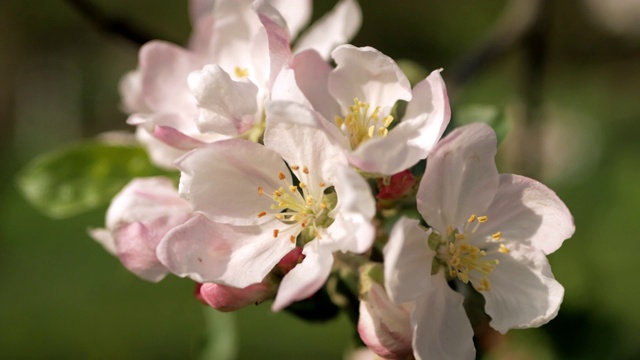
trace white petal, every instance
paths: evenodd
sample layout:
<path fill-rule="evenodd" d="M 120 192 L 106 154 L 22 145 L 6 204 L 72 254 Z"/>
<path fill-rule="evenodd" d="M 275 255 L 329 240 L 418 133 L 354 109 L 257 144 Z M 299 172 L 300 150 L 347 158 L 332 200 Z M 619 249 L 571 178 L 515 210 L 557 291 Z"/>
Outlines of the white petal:
<path fill-rule="evenodd" d="M 158 257 L 168 269 L 179 276 L 187 276 L 198 282 L 212 282 L 242 288 L 261 281 L 271 270 L 294 246 L 289 237 L 294 234 L 290 231 L 282 231 L 277 238 L 273 238 L 273 229 L 281 227 L 282 223 L 275 220 L 261 226 L 236 226 L 211 222 L 203 215 L 198 215 L 185 224 L 174 229 L 163 239 L 158 248 Z"/>
<path fill-rule="evenodd" d="M 209 61 L 211 63 L 219 65 L 228 72 L 232 72 L 237 67 L 241 69 L 252 69 L 254 61 L 253 57 L 257 55 L 254 48 L 257 35 L 260 31 L 264 31 L 260 22 L 256 14 L 252 9 L 253 0 L 234 0 L 232 1 L 215 1 L 213 13 L 215 17 L 213 22 L 214 28 L 212 33 L 213 35 L 210 41 L 210 47 L 211 51 Z M 260 55 L 260 60 L 267 60 L 267 53 L 265 47 Z"/>
<path fill-rule="evenodd" d="M 290 32 L 290 36 L 293 38 L 298 34 L 303 27 L 307 25 L 311 17 L 312 7 L 312 0 L 271 0 L 270 4 L 277 9 L 286 21 Z"/>
<path fill-rule="evenodd" d="M 272 88 L 270 101 L 289 101 L 297 103 L 309 108 L 312 107 L 306 97 L 298 86 L 295 76 L 294 70 L 290 68 L 283 68 L 275 80 Z"/>
<path fill-rule="evenodd" d="M 497 190 L 499 179 L 494 157 L 496 152 L 497 140 L 494 132 L 487 124 L 476 123 L 458 128 L 442 139 L 430 154 L 424 177 L 421 181 L 417 197 L 418 209 L 429 225 L 437 229 L 441 232 L 446 231 L 448 225 L 455 227 L 463 225 L 472 214 L 479 216 L 484 215 Z"/>
<path fill-rule="evenodd" d="M 571 214 L 565 205 L 554 192 L 539 182 L 522 176 L 507 174 L 501 174 L 499 187 L 495 197 L 486 214 L 490 220 L 479 228 L 478 236 L 485 235 L 488 239 L 491 234 L 500 231 L 502 236 L 502 241 L 508 246 L 524 243 L 535 247 L 541 250 L 546 254 L 550 254 L 559 248 L 565 239 L 573 235 L 575 228 Z"/>
<path fill-rule="evenodd" d="M 417 360 L 426 359 L 458 360 L 475 358 L 475 349 L 473 343 L 473 330 L 463 307 L 463 296 L 449 288 L 442 273 L 434 275 L 431 282 L 432 286 L 425 296 L 418 298 L 411 316 L 413 325 L 415 328 L 413 341 L 414 353 Z"/>
<path fill-rule="evenodd" d="M 500 262 L 490 275 L 491 290 L 482 292 L 486 300 L 486 312 L 492 319 L 489 325 L 502 333 L 506 333 L 509 329 L 537 327 L 542 325 L 554 318 L 557 314 L 564 295 L 564 289 L 554 278 L 547 260 L 543 253 L 537 249 L 523 245 L 517 248 L 512 248 L 509 254 L 493 254 L 487 258 L 497 258 Z"/>
<path fill-rule="evenodd" d="M 196 113 L 195 100 L 189 91 L 187 84 L 187 77 L 190 72 L 203 66 L 202 60 L 186 50 L 173 44 L 160 41 L 153 41 L 144 45 L 140 50 L 140 66 L 143 103 L 154 112 L 165 112 L 182 113 L 191 115 Z"/>
<path fill-rule="evenodd" d="M 258 109 L 257 102 L 258 89 L 255 84 L 245 80 L 235 81 L 218 65 L 207 65 L 200 71 L 192 72 L 188 77 L 189 87 L 198 103 L 199 113 L 197 124 L 199 129 L 204 132 L 215 132 L 230 135 L 234 135 L 242 133 L 252 126 L 256 118 L 256 114 Z"/>
<path fill-rule="evenodd" d="M 354 97 L 365 103 L 370 103 L 372 107 L 380 106 L 380 116 L 384 117 L 389 113 L 393 105 L 399 100 L 411 100 L 411 88 L 408 80 L 396 63 L 392 59 L 373 48 L 367 47 L 358 48 L 351 45 L 341 45 L 331 53 L 338 65 L 329 78 L 329 91 L 341 105 L 343 112 L 347 112 L 349 107 L 354 101 Z"/>
<path fill-rule="evenodd" d="M 289 171 L 279 155 L 267 147 L 246 140 L 232 139 L 217 142 L 197 149 L 187 154 L 176 163 L 181 172 L 180 193 L 191 203 L 195 210 L 206 214 L 211 220 L 238 225 L 253 225 L 269 221 L 270 216 L 257 217 L 263 211 L 270 212 L 270 206 L 274 203 L 269 195 L 276 189 L 292 183 Z M 263 187 L 265 195 L 259 196 L 258 187 Z M 284 179 L 279 181 L 278 174 L 284 174 Z"/>
<path fill-rule="evenodd" d="M 336 245 L 335 250 L 346 252 L 363 253 L 370 249 L 374 241 L 375 231 L 372 221 L 375 211 L 375 203 L 369 185 L 357 172 L 345 165 L 335 168 L 335 178 L 332 182 L 337 195 L 338 203 L 330 215 L 334 216 L 335 220 L 327 230 L 327 234 Z"/>
<path fill-rule="evenodd" d="M 333 256 L 330 250 L 325 248 L 319 244 L 319 240 L 315 240 L 305 245 L 303 252 L 305 256 L 304 260 L 290 271 L 283 279 L 281 283 L 275 300 L 272 306 L 272 311 L 279 311 L 296 301 L 305 299 L 311 296 L 322 287 L 329 275 L 333 264 Z"/>
<path fill-rule="evenodd" d="M 361 10 L 358 4 L 355 0 L 341 0 L 333 9 L 318 20 L 304 33 L 302 34 L 295 47 L 294 52 L 297 53 L 307 49 L 315 49 L 324 59 L 328 59 L 332 50 L 337 46 L 349 42 L 355 35 L 361 26 L 362 20 L 362 15 Z"/>
<path fill-rule="evenodd" d="M 384 267 L 385 287 L 391 299 L 396 303 L 401 303 L 413 300 L 427 292 L 431 285 L 432 262 L 435 254 L 428 246 L 428 240 L 431 230 L 427 231 L 419 227 L 419 221 L 403 217 L 396 222 L 390 234 L 388 242 L 384 248 Z"/>
<path fill-rule="evenodd" d="M 144 102 L 142 94 L 142 75 L 139 69 L 138 70 L 128 72 L 119 82 L 119 90 L 122 101 L 123 110 L 129 114 L 139 112 L 148 112 L 149 110 Z"/>
<path fill-rule="evenodd" d="M 300 89 L 311 104 L 314 110 L 320 113 L 326 119 L 332 120 L 338 115 L 342 115 L 339 104 L 337 102 L 329 92 L 328 85 L 329 75 L 333 69 L 315 50 L 305 50 L 295 55 L 290 66 L 294 70 L 296 81 Z"/>
<path fill-rule="evenodd" d="M 339 147 L 345 151 L 350 148 L 349 142 L 336 126 L 325 119 L 318 113 L 303 104 L 287 101 L 270 101 L 266 107 L 267 128 L 265 131 L 265 143 L 270 136 L 271 129 L 278 123 L 283 123 L 299 125 L 313 128 L 322 131 L 331 143 Z M 278 147 L 275 142 L 270 142 L 270 146 Z M 339 157 L 344 160 L 344 155 Z"/>

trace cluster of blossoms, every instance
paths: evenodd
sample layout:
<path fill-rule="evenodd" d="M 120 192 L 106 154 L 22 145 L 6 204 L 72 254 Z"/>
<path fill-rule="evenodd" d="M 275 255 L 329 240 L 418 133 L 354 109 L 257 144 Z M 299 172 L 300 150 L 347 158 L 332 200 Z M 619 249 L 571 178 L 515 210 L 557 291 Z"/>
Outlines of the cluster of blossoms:
<path fill-rule="evenodd" d="M 197 281 L 197 297 L 218 310 L 229 311 L 271 299 L 274 312 L 315 295 L 332 277 L 342 277 L 360 303 L 357 328 L 364 344 L 382 359 L 461 359 L 474 357 L 473 328 L 463 305 L 464 295 L 483 294 L 491 327 L 503 333 L 510 329 L 540 326 L 556 316 L 564 291 L 551 273 L 546 257 L 574 232 L 572 216 L 552 190 L 527 177 L 498 173 L 494 159 L 498 142 L 492 128 L 480 123 L 457 128 L 441 139 L 451 119 L 446 89 L 438 69 L 412 87 L 395 61 L 374 48 L 347 45 L 361 24 L 361 11 L 355 0 L 343 0 L 291 43 L 310 18 L 311 0 L 191 0 L 193 35 L 186 48 L 155 40 L 140 48 L 139 68 L 125 76 L 120 86 L 129 124 L 137 126 L 137 137 L 157 166 L 180 173 L 178 188 L 170 178 L 136 178 L 114 198 L 106 216 L 106 228 L 92 230 L 91 235 L 119 258 L 126 268 L 145 280 L 158 281 L 170 273 Z"/>

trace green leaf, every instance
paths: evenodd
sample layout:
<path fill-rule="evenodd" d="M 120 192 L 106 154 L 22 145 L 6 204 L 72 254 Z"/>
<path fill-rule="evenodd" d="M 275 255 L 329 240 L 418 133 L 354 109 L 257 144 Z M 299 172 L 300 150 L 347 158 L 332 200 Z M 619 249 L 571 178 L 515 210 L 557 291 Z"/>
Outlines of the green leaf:
<path fill-rule="evenodd" d="M 508 118 L 503 110 L 501 110 L 494 106 L 477 104 L 473 105 L 468 105 L 455 110 L 453 122 L 459 126 L 477 122 L 482 122 L 491 126 L 496 133 L 499 145 L 506 137 L 511 128 Z"/>
<path fill-rule="evenodd" d="M 95 141 L 87 141 L 59 149 L 40 156 L 33 160 L 18 174 L 17 181 L 18 186 L 28 201 L 44 213 L 54 218 L 65 218 L 105 205 L 133 178 L 163 175 L 169 174 L 153 166 L 150 162 L 146 153 L 142 148 L 134 146 L 111 145 Z"/>
<path fill-rule="evenodd" d="M 238 342 L 236 324 L 236 314 L 232 312 L 227 313 L 219 311 L 210 307 L 206 307 L 205 312 L 205 319 L 207 335 L 206 338 L 206 344 L 200 356 L 200 360 L 232 360 L 237 358 L 238 354 Z"/>

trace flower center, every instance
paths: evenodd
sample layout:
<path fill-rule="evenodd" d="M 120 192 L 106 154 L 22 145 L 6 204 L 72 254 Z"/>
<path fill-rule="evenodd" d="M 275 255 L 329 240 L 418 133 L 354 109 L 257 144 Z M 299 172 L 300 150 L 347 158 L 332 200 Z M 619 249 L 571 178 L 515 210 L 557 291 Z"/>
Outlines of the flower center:
<path fill-rule="evenodd" d="M 336 202 L 335 194 L 332 187 L 328 187 L 324 182 L 320 182 L 314 186 L 309 186 L 304 180 L 309 179 L 309 169 L 305 166 L 293 165 L 289 167 L 299 180 L 296 185 L 289 183 L 286 176 L 281 171 L 277 175 L 279 180 L 283 185 L 273 190 L 270 195 L 263 187 L 258 187 L 258 196 L 269 196 L 274 202 L 270 207 L 269 211 L 262 211 L 256 216 L 261 217 L 272 215 L 286 225 L 285 229 L 275 229 L 272 237 L 277 238 L 281 231 L 287 230 L 291 227 L 300 227 L 304 243 L 320 236 L 317 228 L 327 228 L 334 220 L 327 215 L 335 206 Z M 290 235 L 290 242 L 295 243 L 298 236 Z"/>
<path fill-rule="evenodd" d="M 349 107 L 349 113 L 344 117 L 336 116 L 335 120 L 336 124 L 343 134 L 349 138 L 351 148 L 355 149 L 362 143 L 374 137 L 383 137 L 387 135 L 389 126 L 394 120 L 393 116 L 388 115 L 380 120 L 380 106 L 371 109 L 371 104 L 362 102 L 355 97 L 354 104 Z"/>
<path fill-rule="evenodd" d="M 475 233 L 479 226 L 488 221 L 488 216 L 481 216 L 471 215 L 467 222 L 463 227 L 454 229 L 451 225 L 448 226 L 446 239 L 438 233 L 434 231 L 429 238 L 429 246 L 436 251 L 436 260 L 439 265 L 446 267 L 450 278 L 457 278 L 461 281 L 466 284 L 470 281 L 476 290 L 481 291 L 486 291 L 491 289 L 491 284 L 489 278 L 490 274 L 499 263 L 499 259 L 485 259 L 486 254 L 498 252 L 504 255 L 510 251 L 504 244 L 500 244 L 497 250 L 487 251 L 471 244 L 467 240 Z M 491 235 L 492 242 L 496 242 L 500 241 L 502 235 L 499 231 Z"/>
<path fill-rule="evenodd" d="M 247 68 L 242 68 L 237 66 L 235 67 L 234 68 L 234 73 L 237 78 L 240 79 L 248 78 L 249 74 L 249 69 Z"/>

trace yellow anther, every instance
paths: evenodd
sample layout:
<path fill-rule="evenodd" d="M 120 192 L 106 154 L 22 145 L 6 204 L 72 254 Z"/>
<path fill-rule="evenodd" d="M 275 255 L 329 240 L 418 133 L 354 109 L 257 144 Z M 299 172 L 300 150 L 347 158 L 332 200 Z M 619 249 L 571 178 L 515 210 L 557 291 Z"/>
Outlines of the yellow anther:
<path fill-rule="evenodd" d="M 305 183 L 304 182 L 300 182 L 299 185 L 299 186 L 301 189 L 305 189 L 307 187 Z"/>
<path fill-rule="evenodd" d="M 305 174 L 309 174 L 309 168 L 308 170 L 307 166 L 303 166 L 303 173 Z"/>
<path fill-rule="evenodd" d="M 280 220 L 283 220 L 285 217 L 285 215 L 281 214 L 276 214 L 275 217 Z"/>
<path fill-rule="evenodd" d="M 469 217 L 468 222 L 469 223 L 473 223 L 471 222 L 475 221 L 476 217 L 476 216 L 477 215 L 473 214 Z"/>
<path fill-rule="evenodd" d="M 394 119 L 394 117 L 390 115 L 389 115 L 384 118 L 383 123 L 385 128 L 388 128 L 393 121 Z"/>
<path fill-rule="evenodd" d="M 320 182 L 319 185 L 320 187 L 324 188 L 326 185 L 326 183 L 324 182 Z"/>
<path fill-rule="evenodd" d="M 273 232 L 273 237 L 276 238 L 277 238 L 279 234 L 279 230 L 278 229 L 274 229 Z"/>
<path fill-rule="evenodd" d="M 321 209 L 325 209 L 329 206 L 325 203 L 321 203 L 320 206 Z"/>
<path fill-rule="evenodd" d="M 299 166 L 297 165 L 291 165 L 290 168 L 295 171 L 299 169 Z"/>
<path fill-rule="evenodd" d="M 383 127 L 380 127 L 378 131 L 378 135 L 381 137 L 385 137 L 388 133 L 388 129 Z"/>
<path fill-rule="evenodd" d="M 282 194 L 281 190 L 274 190 L 273 193 L 274 197 L 276 197 L 277 198 L 282 196 Z"/>
<path fill-rule="evenodd" d="M 264 191 L 262 187 L 258 187 L 258 195 L 261 196 L 263 195 L 263 191 Z"/>
<path fill-rule="evenodd" d="M 258 215 L 259 218 L 263 217 L 267 215 L 267 212 L 265 211 L 261 211 Z"/>
<path fill-rule="evenodd" d="M 296 240 L 296 237 L 293 235 L 291 235 L 290 238 L 290 242 L 293 244 L 295 244 Z"/>
<path fill-rule="evenodd" d="M 339 129 L 340 128 L 341 128 L 344 123 L 344 121 L 342 117 L 338 116 L 335 117 L 335 122 Z"/>
<path fill-rule="evenodd" d="M 448 236 L 451 236 L 453 233 L 453 229 L 451 225 L 448 225 L 447 228 Z"/>
<path fill-rule="evenodd" d="M 495 241 L 500 241 L 501 239 L 501 232 L 499 231 L 493 234 L 492 235 L 492 239 Z"/>
<path fill-rule="evenodd" d="M 462 234 L 455 234 L 454 236 L 456 240 L 464 240 L 465 238 L 465 234 L 461 233 Z"/>
<path fill-rule="evenodd" d="M 281 180 L 285 180 L 286 178 L 285 174 L 281 172 L 278 172 L 278 178 Z"/>
<path fill-rule="evenodd" d="M 480 216 L 476 219 L 478 219 L 478 222 L 483 223 L 487 221 L 488 221 L 488 217 L 486 216 Z"/>
<path fill-rule="evenodd" d="M 368 128 L 367 134 L 369 138 L 373 137 L 375 129 L 375 127 L 376 126 L 372 125 Z"/>
<path fill-rule="evenodd" d="M 290 184 L 289 189 L 291 192 L 295 192 L 297 191 L 297 187 L 293 185 L 291 185 Z"/>
<path fill-rule="evenodd" d="M 236 66 L 234 69 L 234 72 L 237 78 L 245 78 L 249 76 L 249 70 L 246 68 L 241 68 Z"/>
<path fill-rule="evenodd" d="M 509 253 L 510 251 L 504 244 L 500 244 L 499 251 L 500 253 L 505 254 Z"/>

